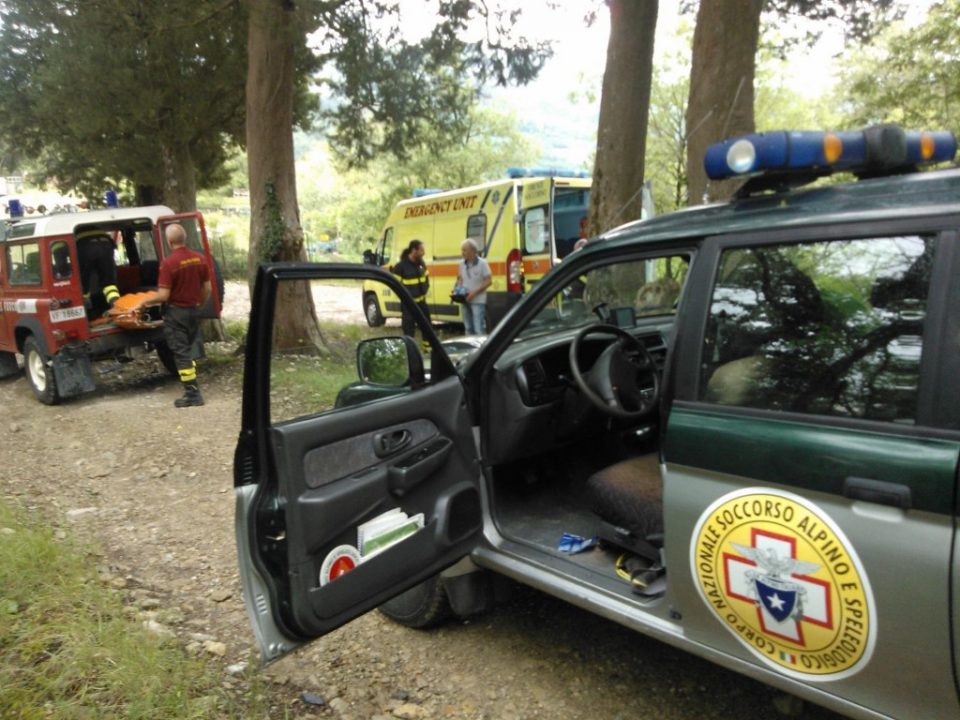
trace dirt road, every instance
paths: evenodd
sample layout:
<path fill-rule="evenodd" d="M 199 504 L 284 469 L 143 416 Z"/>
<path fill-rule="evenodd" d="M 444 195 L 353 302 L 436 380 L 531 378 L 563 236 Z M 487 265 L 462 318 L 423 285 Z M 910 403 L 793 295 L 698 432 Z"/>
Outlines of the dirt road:
<path fill-rule="evenodd" d="M 170 633 L 191 653 L 206 655 L 223 667 L 224 683 L 241 691 L 248 686 L 242 665 L 251 661 L 252 639 L 241 600 L 234 547 L 231 460 L 240 411 L 240 363 L 208 362 L 199 370 L 207 405 L 178 411 L 171 404 L 180 391 L 151 358 L 107 370 L 96 393 L 52 408 L 37 403 L 23 377 L 0 382 L 3 441 L 0 493 L 81 537 L 93 538 L 103 551 L 101 577 L 123 593 L 132 612 L 157 633 Z M 431 632 L 412 631 L 371 613 L 266 670 L 275 717 L 398 718 L 660 718 L 770 718 L 774 691 L 536 592 L 520 589 L 513 599 L 490 614 L 469 622 L 454 622 Z M 825 719 L 837 717 L 809 705 L 803 717 Z"/>

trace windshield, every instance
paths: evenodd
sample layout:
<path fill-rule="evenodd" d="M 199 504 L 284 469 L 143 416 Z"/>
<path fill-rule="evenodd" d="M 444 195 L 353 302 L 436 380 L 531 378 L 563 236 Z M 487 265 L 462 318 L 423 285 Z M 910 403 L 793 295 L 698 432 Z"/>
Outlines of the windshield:
<path fill-rule="evenodd" d="M 592 269 L 579 276 L 554 295 L 517 337 L 526 338 L 603 321 L 622 327 L 632 327 L 639 318 L 674 315 L 689 265 L 689 257 L 685 255 L 669 256 L 624 262 Z"/>

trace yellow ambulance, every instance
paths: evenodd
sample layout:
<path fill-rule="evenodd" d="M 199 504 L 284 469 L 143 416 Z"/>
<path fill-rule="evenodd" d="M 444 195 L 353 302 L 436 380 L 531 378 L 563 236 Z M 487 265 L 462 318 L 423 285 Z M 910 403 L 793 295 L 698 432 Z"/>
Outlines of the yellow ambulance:
<path fill-rule="evenodd" d="M 365 251 L 364 262 L 391 267 L 412 239 L 424 242 L 430 285 L 427 301 L 432 320 L 460 322 L 460 305 L 451 301 L 450 296 L 455 284 L 461 255 L 460 247 L 465 237 L 475 239 L 494 276 L 487 298 L 487 328 L 493 328 L 516 301 L 556 263 L 572 251 L 574 245 L 585 233 L 591 178 L 584 172 L 538 169 L 510 168 L 506 178 L 470 187 L 446 191 L 417 190 L 413 197 L 399 202 L 389 215 L 377 248 Z M 387 317 L 400 317 L 400 303 L 382 283 L 368 283 L 363 289 L 363 307 L 370 326 L 382 325 Z"/>

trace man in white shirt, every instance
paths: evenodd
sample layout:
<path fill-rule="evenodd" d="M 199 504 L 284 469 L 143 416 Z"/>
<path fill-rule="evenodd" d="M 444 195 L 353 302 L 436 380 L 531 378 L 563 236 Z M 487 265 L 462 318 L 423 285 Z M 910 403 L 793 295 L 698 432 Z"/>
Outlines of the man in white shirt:
<path fill-rule="evenodd" d="M 490 268 L 486 260 L 479 256 L 479 248 L 473 239 L 467 238 L 462 242 L 461 247 L 462 260 L 459 265 L 457 285 L 467 291 L 462 311 L 466 334 L 484 334 L 486 330 L 486 289 L 492 284 L 492 276 Z"/>

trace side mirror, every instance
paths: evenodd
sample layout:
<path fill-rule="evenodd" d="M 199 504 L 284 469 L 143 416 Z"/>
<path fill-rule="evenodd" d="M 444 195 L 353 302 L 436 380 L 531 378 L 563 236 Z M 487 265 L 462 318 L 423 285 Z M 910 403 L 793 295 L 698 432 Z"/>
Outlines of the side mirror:
<path fill-rule="evenodd" d="M 422 356 L 414 340 L 406 336 L 399 337 L 383 337 L 364 340 L 359 343 L 357 349 L 357 371 L 362 383 L 392 387 L 421 386 L 425 380 Z"/>
<path fill-rule="evenodd" d="M 363 264 L 377 265 L 377 259 L 376 255 L 373 250 L 369 249 L 365 249 L 363 253 Z"/>

